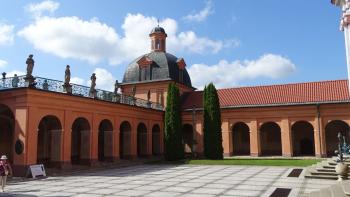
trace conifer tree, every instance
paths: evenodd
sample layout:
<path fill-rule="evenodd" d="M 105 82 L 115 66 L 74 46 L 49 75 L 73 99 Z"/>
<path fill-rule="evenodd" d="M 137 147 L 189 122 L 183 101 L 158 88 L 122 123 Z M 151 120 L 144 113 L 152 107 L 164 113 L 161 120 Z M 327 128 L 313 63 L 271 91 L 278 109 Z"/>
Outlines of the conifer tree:
<path fill-rule="evenodd" d="M 165 132 L 164 143 L 165 147 L 164 151 L 166 160 L 179 160 L 184 158 L 184 149 L 182 139 L 182 127 L 180 109 L 180 96 L 178 87 L 174 83 L 170 83 L 168 87 L 167 104 L 165 114 Z"/>
<path fill-rule="evenodd" d="M 223 152 L 221 126 L 221 118 L 220 105 L 218 96 L 217 91 L 213 83 L 211 83 L 205 87 L 203 97 L 203 102 L 204 108 L 203 117 L 204 123 L 203 121 L 204 143 L 204 154 L 206 158 L 211 159 L 223 159 Z"/>

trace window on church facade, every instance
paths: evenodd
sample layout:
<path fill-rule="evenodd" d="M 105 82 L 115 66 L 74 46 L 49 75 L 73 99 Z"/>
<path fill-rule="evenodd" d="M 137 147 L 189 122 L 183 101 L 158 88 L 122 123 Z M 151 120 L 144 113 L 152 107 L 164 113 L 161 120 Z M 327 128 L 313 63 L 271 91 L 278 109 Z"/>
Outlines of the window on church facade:
<path fill-rule="evenodd" d="M 158 38 L 156 41 L 156 49 L 159 50 L 160 48 L 160 40 Z"/>

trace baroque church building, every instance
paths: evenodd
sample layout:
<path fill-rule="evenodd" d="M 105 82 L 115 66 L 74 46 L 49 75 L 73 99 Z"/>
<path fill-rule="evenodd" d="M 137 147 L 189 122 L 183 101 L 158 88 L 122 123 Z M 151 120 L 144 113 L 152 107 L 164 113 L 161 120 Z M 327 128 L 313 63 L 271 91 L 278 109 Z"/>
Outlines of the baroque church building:
<path fill-rule="evenodd" d="M 27 76 L 3 77 L 0 83 L 0 154 L 6 154 L 13 164 L 16 175 L 24 176 L 29 165 L 38 164 L 65 169 L 70 168 L 74 165 L 100 165 L 100 163 L 134 159 L 145 157 L 159 156 L 163 154 L 164 123 L 164 110 L 166 105 L 167 89 L 169 83 L 175 83 L 180 89 L 182 105 L 183 140 L 185 151 L 190 154 L 194 151 L 200 154 L 203 152 L 203 114 L 202 91 L 197 91 L 192 85 L 184 60 L 166 52 L 166 31 L 161 27 L 155 27 L 149 35 L 151 40 L 151 52 L 140 56 L 128 65 L 121 84 L 116 84 L 116 92 L 110 92 L 97 89 L 93 86 L 87 87 L 39 77 Z M 255 156 L 308 156 L 325 157 L 333 155 L 338 143 L 337 133 L 342 132 L 349 139 L 350 112 L 348 80 L 334 80 L 317 82 L 219 89 L 218 92 L 221 109 L 224 156 L 248 155 Z M 120 86 L 121 94 L 117 92 Z"/>

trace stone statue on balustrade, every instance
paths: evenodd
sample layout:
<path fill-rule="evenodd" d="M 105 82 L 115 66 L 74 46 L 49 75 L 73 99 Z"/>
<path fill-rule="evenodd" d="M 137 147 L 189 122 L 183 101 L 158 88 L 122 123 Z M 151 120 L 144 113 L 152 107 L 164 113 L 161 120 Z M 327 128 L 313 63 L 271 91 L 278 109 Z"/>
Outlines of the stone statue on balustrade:
<path fill-rule="evenodd" d="M 152 91 L 148 90 L 147 95 L 147 107 L 150 108 L 151 108 L 152 104 L 150 100 L 151 98 L 151 92 Z"/>
<path fill-rule="evenodd" d="M 116 102 L 120 102 L 120 95 L 118 93 L 120 85 L 118 81 L 119 80 L 116 80 L 114 86 L 113 101 Z"/>
<path fill-rule="evenodd" d="M 13 88 L 17 88 L 18 87 L 19 79 L 17 75 L 18 74 L 14 74 L 14 76 L 12 80 L 12 86 Z"/>
<path fill-rule="evenodd" d="M 91 80 L 91 85 L 89 93 L 90 98 L 91 97 L 96 98 L 97 94 L 96 93 L 96 75 L 94 72 L 90 78 Z"/>
<path fill-rule="evenodd" d="M 24 77 L 26 84 L 26 86 L 27 84 L 29 88 L 30 87 L 35 88 L 36 82 L 35 83 L 35 79 L 32 75 L 35 61 L 34 62 L 33 56 L 34 55 L 30 54 L 26 61 L 27 67 L 27 71 L 25 79 Z"/>
<path fill-rule="evenodd" d="M 34 62 L 33 56 L 34 55 L 30 54 L 26 61 L 27 67 L 27 71 L 26 76 L 28 77 L 32 77 L 32 74 L 34 66 L 35 60 Z"/>
<path fill-rule="evenodd" d="M 72 94 L 72 85 L 70 85 L 70 80 L 71 76 L 70 67 L 69 65 L 66 66 L 65 75 L 64 83 L 63 87 L 65 92 L 69 94 Z"/>

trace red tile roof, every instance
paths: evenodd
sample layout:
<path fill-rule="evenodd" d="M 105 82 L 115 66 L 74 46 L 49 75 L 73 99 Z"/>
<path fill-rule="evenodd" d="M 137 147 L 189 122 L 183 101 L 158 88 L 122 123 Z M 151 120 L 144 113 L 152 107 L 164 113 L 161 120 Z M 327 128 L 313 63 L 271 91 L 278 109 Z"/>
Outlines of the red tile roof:
<path fill-rule="evenodd" d="M 333 102 L 350 101 L 348 82 L 347 80 L 335 80 L 331 81 L 311 82 L 304 83 L 288 84 L 264 86 L 247 87 L 243 87 L 223 89 L 219 89 L 218 92 L 221 107 L 238 107 L 261 106 L 277 105 L 296 104 L 316 103 Z M 203 91 L 195 91 L 183 96 L 182 101 L 182 109 L 192 109 L 194 105 L 197 108 L 202 108 L 202 97 Z"/>

